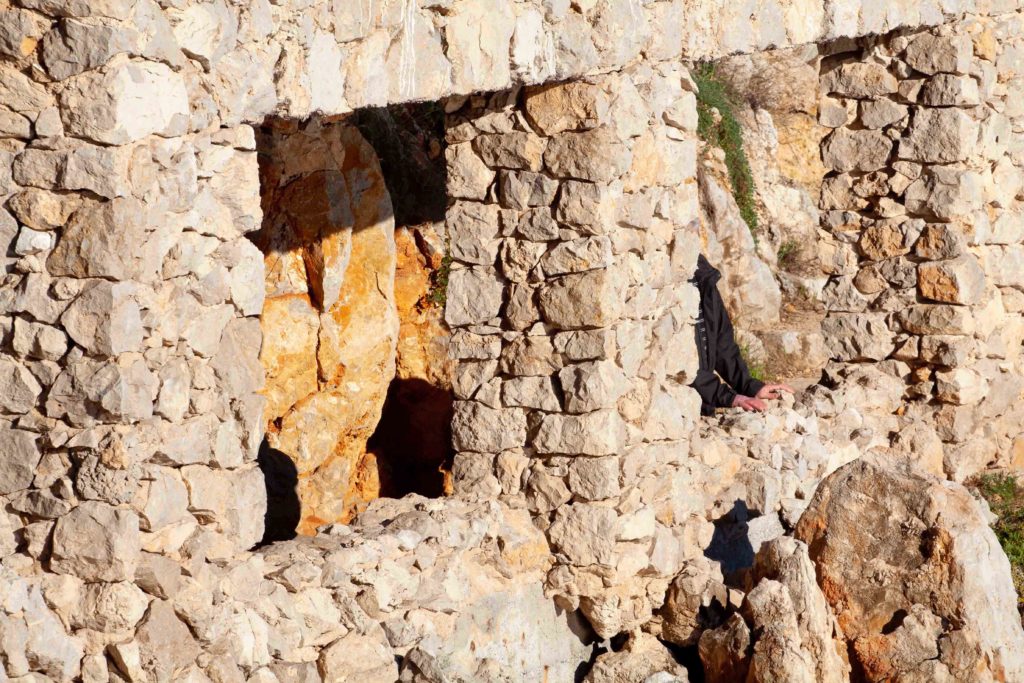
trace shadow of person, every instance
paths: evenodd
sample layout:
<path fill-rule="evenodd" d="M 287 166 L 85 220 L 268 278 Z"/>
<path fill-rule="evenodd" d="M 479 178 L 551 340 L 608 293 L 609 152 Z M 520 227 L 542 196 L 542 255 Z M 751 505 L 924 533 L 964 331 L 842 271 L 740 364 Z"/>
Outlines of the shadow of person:
<path fill-rule="evenodd" d="M 706 558 L 719 562 L 727 584 L 731 584 L 730 577 L 754 564 L 755 554 L 749 536 L 749 524 L 750 512 L 745 502 L 741 500 L 736 500 L 732 509 L 714 521 L 715 530 L 710 543 L 704 553 Z"/>
<path fill-rule="evenodd" d="M 294 539 L 301 516 L 301 505 L 297 490 L 298 478 L 297 469 L 293 461 L 284 453 L 269 446 L 265 438 L 260 447 L 257 459 L 257 463 L 264 476 L 267 498 L 267 507 L 264 519 L 265 527 L 260 546 L 277 541 Z"/>

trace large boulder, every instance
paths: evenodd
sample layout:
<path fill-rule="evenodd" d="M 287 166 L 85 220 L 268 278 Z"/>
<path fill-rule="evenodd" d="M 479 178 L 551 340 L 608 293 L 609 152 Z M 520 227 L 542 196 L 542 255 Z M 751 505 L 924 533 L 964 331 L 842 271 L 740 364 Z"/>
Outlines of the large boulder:
<path fill-rule="evenodd" d="M 265 414 L 268 445 L 290 458 L 296 466 L 302 511 L 299 533 L 313 533 L 318 525 L 346 519 L 380 492 L 374 457 L 367 454 L 366 443 L 378 424 L 391 379 L 395 376 L 395 353 L 399 326 L 394 293 L 396 254 L 392 206 L 375 152 L 354 127 L 342 123 L 320 128 L 313 123 L 307 130 L 270 134 L 266 144 L 275 150 L 263 168 L 265 224 L 254 240 L 265 254 L 266 296 L 261 322 L 263 330 L 261 361 L 267 373 Z"/>
<path fill-rule="evenodd" d="M 796 537 L 807 544 L 817 571 L 818 582 L 850 646 L 848 651 L 867 681 L 913 680 L 998 681 L 1024 680 L 1024 638 L 1008 561 L 988 523 L 980 505 L 962 485 L 892 467 L 878 460 L 861 459 L 839 469 L 822 483 L 796 528 Z"/>

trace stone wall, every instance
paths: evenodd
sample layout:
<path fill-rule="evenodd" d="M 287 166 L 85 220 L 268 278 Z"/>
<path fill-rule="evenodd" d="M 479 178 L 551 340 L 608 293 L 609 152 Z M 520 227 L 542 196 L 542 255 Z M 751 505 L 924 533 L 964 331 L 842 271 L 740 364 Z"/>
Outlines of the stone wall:
<path fill-rule="evenodd" d="M 717 530 L 711 518 L 769 534 L 806 502 L 815 481 L 889 432 L 867 430 L 863 404 L 891 416 L 889 375 L 873 367 L 853 368 L 844 391 L 814 390 L 804 405 L 768 418 L 697 428 L 691 321 L 697 297 L 686 281 L 697 253 L 692 88 L 677 60 L 943 22 L 974 3 L 702 3 L 697 9 L 682 1 L 512 2 L 503 1 L 210 3 L 21 0 L 0 10 L 0 451 L 3 664 L 7 676 L 41 675 L 56 680 L 287 680 L 312 676 L 337 678 L 354 648 L 392 677 L 395 655 L 467 641 L 511 623 L 509 639 L 532 634 L 539 656 L 525 664 L 554 669 L 577 657 L 571 630 L 532 586 L 542 573 L 563 608 L 580 607 L 601 636 L 647 624 L 681 567 L 701 577 L 714 572 L 702 556 Z M 463 498 L 504 498 L 506 502 L 405 502 L 363 525 L 250 553 L 263 532 L 264 483 L 255 463 L 266 421 L 259 317 L 265 306 L 264 256 L 246 236 L 262 224 L 255 129 L 266 115 L 342 114 L 362 105 L 499 90 L 452 103 L 451 247 L 456 258 L 447 314 L 458 359 L 455 480 Z M 519 665 L 495 645 L 455 669 L 470 678 Z M 921 206 L 950 193 L 941 164 L 929 169 Z M 1010 262 L 989 257 L 1016 252 L 1002 244 L 977 244 L 978 254 L 991 270 Z M 546 530 L 555 565 L 521 513 L 524 506 Z M 726 515 L 739 499 L 766 523 Z M 1019 34 L 1013 17 L 994 23 L 996 39 Z M 509 87 L 555 79 L 578 81 L 524 92 Z M 997 284 L 1008 309 L 1014 272 Z M 1009 74 L 1016 51 L 1011 46 L 998 58 Z M 976 9 L 1004 13 L 1016 4 L 999 2 Z M 424 527 L 404 534 L 405 512 Z M 817 415 L 835 417 L 836 428 L 821 429 Z M 541 659 L 556 639 L 558 662 Z"/>
<path fill-rule="evenodd" d="M 1020 137 L 1020 13 L 1011 13 L 996 19 L 974 18 L 938 29 L 831 46 L 823 63 L 820 121 L 835 130 L 822 142 L 823 159 L 831 171 L 822 190 L 823 263 L 832 276 L 823 296 L 829 312 L 823 327 L 836 361 L 874 364 L 906 382 L 907 413 L 932 426 L 944 444 L 945 458 L 932 469 L 960 481 L 993 463 L 1011 465 L 1022 434 L 1024 375 L 1022 371 L 1024 239 Z"/>

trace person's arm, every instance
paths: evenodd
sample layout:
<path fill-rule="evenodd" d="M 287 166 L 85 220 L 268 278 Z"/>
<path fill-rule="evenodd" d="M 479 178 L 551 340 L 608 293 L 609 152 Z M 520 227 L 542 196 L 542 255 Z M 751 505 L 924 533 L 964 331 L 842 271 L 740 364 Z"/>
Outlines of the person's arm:
<path fill-rule="evenodd" d="M 718 332 L 717 341 L 717 359 L 715 370 L 732 388 L 735 393 L 750 397 L 755 397 L 765 385 L 752 377 L 735 340 L 733 327 L 723 301 L 715 286 L 710 293 L 714 302 L 712 309 L 718 315 L 717 326 Z"/>
<path fill-rule="evenodd" d="M 721 382 L 714 372 L 702 369 L 697 372 L 696 378 L 691 385 L 700 395 L 702 399 L 702 406 L 709 415 L 716 407 L 731 407 L 736 396 L 736 392 Z"/>

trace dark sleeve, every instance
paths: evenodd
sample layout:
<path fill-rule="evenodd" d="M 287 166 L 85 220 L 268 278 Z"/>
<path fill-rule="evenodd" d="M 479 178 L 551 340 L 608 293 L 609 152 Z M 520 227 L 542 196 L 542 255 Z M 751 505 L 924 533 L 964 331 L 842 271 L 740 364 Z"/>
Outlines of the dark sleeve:
<path fill-rule="evenodd" d="M 692 386 L 700 395 L 702 399 L 702 414 L 713 414 L 714 408 L 731 406 L 736 394 L 730 387 L 722 383 L 713 371 L 700 369 Z"/>
<path fill-rule="evenodd" d="M 719 293 L 716 288 L 712 288 L 710 295 L 714 298 L 712 309 L 716 315 L 717 341 L 717 358 L 715 370 L 737 393 L 747 396 L 754 396 L 763 387 L 764 383 L 752 378 L 735 340 L 733 327 L 727 311 Z"/>

